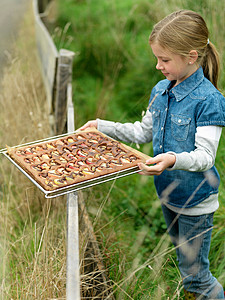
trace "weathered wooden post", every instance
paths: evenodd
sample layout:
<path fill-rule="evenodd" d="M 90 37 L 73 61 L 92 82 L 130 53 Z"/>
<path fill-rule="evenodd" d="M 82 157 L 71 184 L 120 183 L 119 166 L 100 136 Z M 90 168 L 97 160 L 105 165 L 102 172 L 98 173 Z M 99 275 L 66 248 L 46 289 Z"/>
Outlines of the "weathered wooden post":
<path fill-rule="evenodd" d="M 71 51 L 63 49 L 59 50 L 59 54 L 56 79 L 56 92 L 54 108 L 55 114 L 55 134 L 59 134 L 63 133 L 66 129 L 67 115 L 67 93 L 68 83 L 71 83 L 72 77 L 72 68 L 74 55 L 75 53 Z"/>
<path fill-rule="evenodd" d="M 78 201 L 78 193 L 74 192 L 67 195 L 67 273 L 66 296 L 66 300 L 80 300 L 80 273 L 79 250 L 79 224 Z M 72 100 L 72 87 L 71 83 L 68 83 L 67 88 L 67 131 L 72 133 L 75 129 L 74 118 L 74 108 Z"/>
<path fill-rule="evenodd" d="M 67 195 L 67 269 L 66 292 L 66 300 L 80 300 L 80 273 L 79 250 L 79 231 L 78 208 L 78 196 L 76 192 L 74 192 Z"/>

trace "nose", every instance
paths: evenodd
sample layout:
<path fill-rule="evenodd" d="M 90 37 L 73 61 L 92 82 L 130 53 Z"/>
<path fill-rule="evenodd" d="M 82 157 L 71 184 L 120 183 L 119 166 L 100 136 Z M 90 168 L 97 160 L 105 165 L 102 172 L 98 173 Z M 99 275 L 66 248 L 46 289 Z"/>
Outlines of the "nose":
<path fill-rule="evenodd" d="M 157 60 L 156 69 L 158 70 L 162 70 L 163 68 L 162 64 L 158 61 Z"/>

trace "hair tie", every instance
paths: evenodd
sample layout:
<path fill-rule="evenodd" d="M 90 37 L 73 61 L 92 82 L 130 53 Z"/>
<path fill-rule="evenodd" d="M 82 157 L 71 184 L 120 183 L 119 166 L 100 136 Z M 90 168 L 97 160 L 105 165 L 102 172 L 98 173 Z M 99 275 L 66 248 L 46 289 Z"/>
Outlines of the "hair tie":
<path fill-rule="evenodd" d="M 209 38 L 207 40 L 207 45 L 210 43 Z"/>

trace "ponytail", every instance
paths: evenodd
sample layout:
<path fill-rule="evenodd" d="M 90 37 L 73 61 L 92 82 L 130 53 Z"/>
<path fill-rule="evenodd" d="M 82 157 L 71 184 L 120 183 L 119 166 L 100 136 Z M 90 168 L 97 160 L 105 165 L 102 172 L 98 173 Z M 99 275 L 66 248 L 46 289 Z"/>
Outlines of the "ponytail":
<path fill-rule="evenodd" d="M 205 54 L 200 61 L 200 63 L 203 69 L 204 75 L 207 79 L 211 81 L 214 86 L 218 89 L 218 83 L 220 64 L 219 55 L 213 43 L 209 42 L 207 45 L 205 52 Z"/>

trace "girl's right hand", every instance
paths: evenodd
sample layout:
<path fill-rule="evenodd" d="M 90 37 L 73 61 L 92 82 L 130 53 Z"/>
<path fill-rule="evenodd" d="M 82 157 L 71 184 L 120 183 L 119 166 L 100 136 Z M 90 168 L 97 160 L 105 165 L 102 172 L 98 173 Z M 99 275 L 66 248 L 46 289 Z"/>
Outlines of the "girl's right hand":
<path fill-rule="evenodd" d="M 93 128 L 94 126 L 97 130 L 98 122 L 97 120 L 91 120 L 89 121 L 83 125 L 83 126 L 78 129 L 78 130 L 82 130 L 81 131 L 91 127 Z"/>

